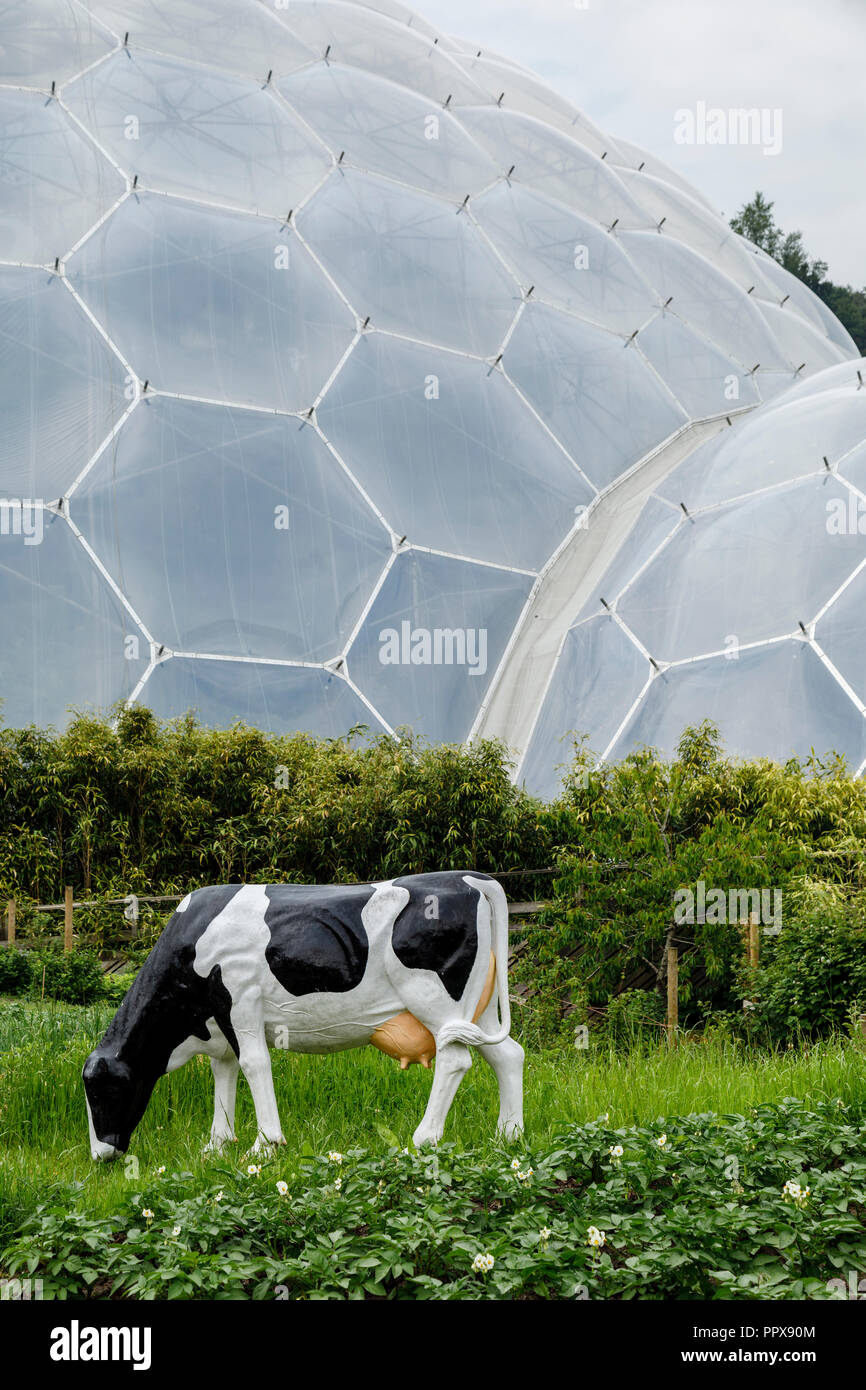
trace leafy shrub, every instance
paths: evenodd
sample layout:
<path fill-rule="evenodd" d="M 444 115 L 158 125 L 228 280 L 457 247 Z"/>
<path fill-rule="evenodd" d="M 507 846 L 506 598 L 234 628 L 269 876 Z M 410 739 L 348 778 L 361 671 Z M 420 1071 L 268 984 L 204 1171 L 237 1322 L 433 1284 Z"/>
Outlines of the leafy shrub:
<path fill-rule="evenodd" d="M 102 980 L 102 998 L 118 1007 L 135 978 L 135 972 L 104 974 Z"/>
<path fill-rule="evenodd" d="M 794 1100 L 755 1108 L 748 1116 L 705 1114 L 666 1117 L 649 1126 L 612 1128 L 605 1118 L 568 1128 L 544 1148 L 461 1152 L 449 1144 L 416 1153 L 394 1147 L 383 1157 L 354 1149 L 338 1162 L 282 1152 L 249 1172 L 218 1161 L 203 1181 L 187 1171 L 142 1176 L 119 1211 L 94 1217 L 75 1210 L 78 1192 L 59 1188 L 44 1197 L 0 1256 L 0 1273 L 42 1279 L 45 1298 L 388 1300 L 643 1299 L 799 1300 L 844 1298 L 846 1272 L 866 1266 L 866 1240 L 862 1219 L 866 1196 L 866 1130 L 860 1113 L 826 1102 L 812 1112 Z"/>
<path fill-rule="evenodd" d="M 775 1041 L 793 1034 L 818 1037 L 843 1028 L 851 1010 L 866 1012 L 866 903 L 861 896 L 849 901 L 831 885 L 809 885 L 793 898 L 792 912 L 778 937 L 769 939 L 763 950 L 763 964 L 757 978 L 759 1020 Z"/>
<path fill-rule="evenodd" d="M 56 948 L 30 952 L 31 973 L 31 991 L 38 997 L 50 998 L 73 1004 L 89 1004 L 103 997 L 104 987 L 103 973 L 98 958 L 92 952 L 81 949 L 66 953 Z"/>
<path fill-rule="evenodd" d="M 139 707 L 117 712 L 116 721 L 80 715 L 63 732 L 0 729 L 0 897 L 16 895 L 22 920 L 30 902 L 58 901 L 67 883 L 84 897 L 124 897 L 128 892 L 171 893 L 210 883 L 248 880 L 313 882 L 368 881 L 405 873 L 446 868 L 493 870 L 548 866 L 550 845 L 542 805 L 511 781 L 509 757 L 501 744 L 483 739 L 469 748 L 453 745 L 430 746 L 411 735 L 370 737 L 361 726 L 340 739 L 267 734 L 239 723 L 229 730 L 205 729 L 190 716 L 164 723 Z M 82 910 L 76 918 L 106 946 L 123 917 L 116 911 Z"/>
<path fill-rule="evenodd" d="M 31 978 L 31 969 L 25 952 L 8 947 L 0 950 L 0 994 L 15 995 L 25 994 L 30 986 Z"/>
<path fill-rule="evenodd" d="M 792 760 L 782 766 L 764 758 L 740 762 L 725 757 L 716 727 L 708 723 L 684 731 L 674 758 L 666 760 L 650 749 L 640 749 L 616 764 L 598 764 L 579 741 L 561 798 L 545 810 L 561 873 L 554 879 L 552 907 L 525 929 L 514 978 L 529 1000 L 523 1016 L 549 1040 L 568 1035 L 575 1000 L 585 991 L 590 1006 L 603 1006 L 624 990 L 644 988 L 653 975 L 661 999 L 666 977 L 666 947 L 678 946 L 680 1021 L 686 1028 L 701 1025 L 716 1012 L 739 1017 L 739 1029 L 750 1036 L 768 1035 L 777 1040 L 806 1025 L 798 1006 L 786 1010 L 780 989 L 765 1010 L 743 1011 L 743 1000 L 753 1001 L 758 984 L 745 967 L 744 941 L 739 922 L 748 891 L 783 892 L 785 923 L 780 940 L 789 940 L 790 909 L 809 882 L 817 881 L 823 894 L 845 904 L 866 880 L 866 785 L 849 773 L 842 758 Z M 857 970 L 832 953 L 825 983 L 819 969 L 819 995 L 831 1003 L 826 1022 L 841 1021 L 860 995 Z M 695 892 L 700 881 L 708 888 L 737 893 L 734 910 L 684 921 L 674 917 L 676 894 L 684 888 Z M 822 969 L 825 950 L 816 948 L 809 957 Z M 845 961 L 852 961 L 854 947 L 840 948 Z M 790 962 L 795 969 L 797 944 L 791 941 Z"/>

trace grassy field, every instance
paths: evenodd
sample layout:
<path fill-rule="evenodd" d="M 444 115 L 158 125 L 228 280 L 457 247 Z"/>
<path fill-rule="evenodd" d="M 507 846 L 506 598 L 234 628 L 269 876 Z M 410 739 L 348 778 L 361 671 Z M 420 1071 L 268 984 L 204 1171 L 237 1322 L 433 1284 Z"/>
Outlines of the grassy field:
<path fill-rule="evenodd" d="M 744 1114 L 757 1105 L 796 1097 L 812 1110 L 822 1101 L 841 1102 L 857 1111 L 866 1108 L 866 1048 L 848 1038 L 770 1054 L 722 1040 L 636 1048 L 528 1053 L 525 1079 L 527 1143 L 548 1144 L 565 1124 L 581 1124 L 606 1114 L 612 1127 L 644 1126 L 663 1116 L 699 1113 Z M 128 1198 L 129 1178 L 123 1164 L 93 1165 L 89 1153 L 80 1068 L 113 1014 L 109 1006 L 80 1007 L 0 999 L 0 1241 L 22 1209 L 31 1206 L 50 1183 L 78 1183 L 76 1205 L 93 1214 L 108 1213 Z M 431 1076 L 416 1066 L 404 1072 L 376 1050 L 369 1048 L 321 1058 L 272 1052 L 276 1089 L 288 1145 L 283 1161 L 331 1150 L 363 1149 L 384 1153 L 393 1139 L 406 1146 L 424 1110 Z M 162 1165 L 191 1172 L 206 1182 L 212 1163 L 201 1152 L 209 1131 L 213 1105 L 210 1066 L 200 1057 L 159 1083 L 130 1149 L 145 1174 Z M 495 1151 L 496 1085 L 490 1070 L 478 1056 L 462 1084 L 449 1118 L 445 1138 L 461 1148 Z M 239 1162 L 256 1135 L 249 1090 L 240 1082 L 237 1146 L 232 1146 L 232 1162 Z"/>
<path fill-rule="evenodd" d="M 431 1076 L 417 1067 L 405 1072 L 373 1048 L 323 1057 L 271 1054 L 287 1145 L 247 1170 L 255 1128 L 249 1093 L 240 1086 L 238 1142 L 217 1158 L 202 1155 L 213 1111 L 210 1067 L 200 1057 L 159 1083 L 125 1161 L 100 1166 L 90 1160 L 80 1072 L 84 1059 L 109 1022 L 112 1007 L 35 1003 L 0 998 L 0 1275 L 37 1278 L 44 1298 L 223 1299 L 822 1299 L 843 1297 L 854 1272 L 866 1269 L 866 1048 L 859 1036 L 771 1054 L 718 1038 L 657 1045 L 529 1053 L 526 1068 L 526 1137 L 512 1150 L 494 1139 L 497 1098 L 494 1077 L 479 1057 L 458 1092 L 440 1149 L 415 1154 L 409 1139 L 423 1112 Z"/>

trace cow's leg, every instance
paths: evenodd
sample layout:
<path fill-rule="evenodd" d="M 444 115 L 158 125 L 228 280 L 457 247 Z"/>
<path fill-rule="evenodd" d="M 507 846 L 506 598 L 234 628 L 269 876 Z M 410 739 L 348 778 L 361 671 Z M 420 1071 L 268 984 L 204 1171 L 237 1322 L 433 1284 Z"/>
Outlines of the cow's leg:
<path fill-rule="evenodd" d="M 449 1043 L 437 1051 L 433 1081 L 424 1116 L 412 1138 L 417 1148 L 426 1143 L 437 1144 L 442 1137 L 447 1116 L 460 1082 L 473 1063 L 469 1048 L 460 1043 Z"/>
<path fill-rule="evenodd" d="M 500 1103 L 497 1132 L 509 1140 L 518 1138 L 523 1133 L 523 1078 L 524 1048 L 509 1036 L 500 1043 L 492 1045 L 479 1045 L 478 1050 L 496 1074 L 499 1089 Z"/>
<path fill-rule="evenodd" d="M 238 1074 L 240 1070 L 238 1060 L 233 1051 L 229 1050 L 224 1057 L 210 1057 L 214 1081 L 214 1116 L 210 1139 L 205 1148 L 205 1152 L 218 1152 L 226 1142 L 235 1141 L 234 1123 Z"/>
<path fill-rule="evenodd" d="M 500 1101 L 500 1106 L 497 1131 L 507 1139 L 515 1139 L 523 1133 L 523 1071 L 525 1052 L 521 1045 L 512 1038 L 507 1036 L 502 1042 L 491 1046 L 479 1044 L 478 1051 L 493 1070 L 497 1078 Z M 488 1034 L 496 1032 L 500 1025 L 495 992 L 479 1021 L 479 1026 Z"/>
<path fill-rule="evenodd" d="M 258 1134 L 251 1152 L 256 1153 L 273 1145 L 285 1143 L 275 1096 L 272 1072 L 260 997 L 251 996 L 234 1003 L 231 1012 L 231 1021 L 238 1043 L 240 1068 L 250 1086 L 258 1125 Z"/>

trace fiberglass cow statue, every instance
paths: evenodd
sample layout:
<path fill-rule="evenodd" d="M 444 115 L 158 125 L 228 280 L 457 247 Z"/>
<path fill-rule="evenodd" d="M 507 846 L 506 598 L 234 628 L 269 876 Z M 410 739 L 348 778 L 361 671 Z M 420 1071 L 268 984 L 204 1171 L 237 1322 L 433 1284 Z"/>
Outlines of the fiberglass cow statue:
<path fill-rule="evenodd" d="M 210 1057 L 215 1086 L 215 1112 L 208 1150 L 233 1140 L 237 1078 L 241 1070 L 250 1086 L 259 1128 L 253 1151 L 285 1142 L 276 1102 L 268 1048 L 320 1054 L 372 1044 L 406 1065 L 436 1063 L 427 1109 L 413 1137 L 416 1145 L 438 1142 L 458 1086 L 472 1062 L 468 1045 L 476 1046 L 497 1075 L 500 1098 L 499 1129 L 509 1139 L 522 1132 L 523 1048 L 510 1037 L 507 904 L 501 884 L 484 874 L 457 871 L 408 876 L 381 883 L 349 886 L 233 885 L 196 889 L 181 901 L 83 1071 L 93 1159 L 112 1159 L 124 1154 L 159 1077 L 201 1053 Z"/>

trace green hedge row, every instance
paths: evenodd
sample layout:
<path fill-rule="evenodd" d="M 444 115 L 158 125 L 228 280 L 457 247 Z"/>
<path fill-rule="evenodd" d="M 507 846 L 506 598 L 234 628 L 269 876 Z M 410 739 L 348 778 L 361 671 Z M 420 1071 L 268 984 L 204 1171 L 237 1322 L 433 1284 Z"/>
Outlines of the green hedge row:
<path fill-rule="evenodd" d="M 66 882 L 88 896 L 183 892 L 199 884 L 248 880 L 318 882 L 366 881 L 443 868 L 524 873 L 505 882 L 514 898 L 553 897 L 552 907 L 525 931 L 514 977 L 528 996 L 527 1017 L 544 1038 L 565 1033 L 627 991 L 642 993 L 611 1012 L 614 1036 L 645 1019 L 654 1027 L 664 995 L 666 946 L 679 947 L 681 1020 L 689 1027 L 719 1013 L 772 1041 L 839 1028 L 866 1004 L 866 789 L 836 756 L 787 762 L 729 759 L 709 723 L 685 731 L 673 759 L 642 749 L 615 765 L 601 765 L 577 739 L 560 796 L 545 804 L 514 783 L 507 751 L 495 741 L 430 747 L 412 736 L 370 738 L 361 728 L 340 739 L 268 735 L 241 724 L 223 731 L 204 729 L 191 716 L 165 723 L 140 706 L 103 719 L 80 715 L 63 731 L 0 730 L 0 896 L 16 895 L 22 934 L 43 944 L 56 930 L 56 921 L 38 918 L 33 904 L 58 899 Z M 761 968 L 746 969 L 737 912 L 673 922 L 675 894 L 701 886 L 724 894 L 763 890 L 778 907 L 782 932 L 762 939 Z M 101 949 L 119 948 L 119 910 L 77 914 L 76 927 Z M 146 911 L 137 944 L 122 947 L 140 964 L 166 918 Z M 533 877 L 532 871 L 550 866 L 556 875 Z"/>
<path fill-rule="evenodd" d="M 79 950 L 67 953 L 54 949 L 24 951 L 6 947 L 0 951 L 0 994 L 53 999 L 72 1004 L 88 1004 L 101 1000 L 120 1003 L 133 977 L 131 973 L 107 975 L 103 973 L 98 957 L 91 951 Z"/>

